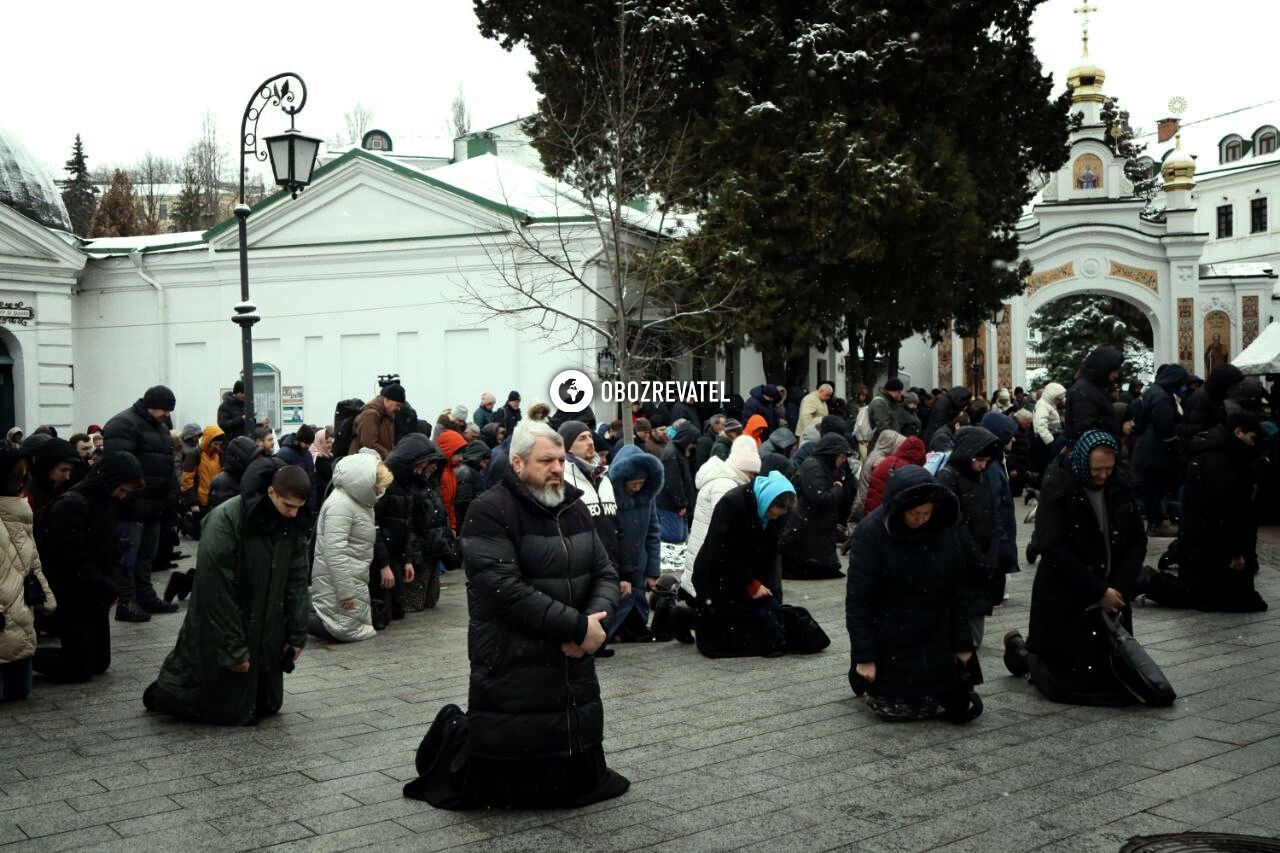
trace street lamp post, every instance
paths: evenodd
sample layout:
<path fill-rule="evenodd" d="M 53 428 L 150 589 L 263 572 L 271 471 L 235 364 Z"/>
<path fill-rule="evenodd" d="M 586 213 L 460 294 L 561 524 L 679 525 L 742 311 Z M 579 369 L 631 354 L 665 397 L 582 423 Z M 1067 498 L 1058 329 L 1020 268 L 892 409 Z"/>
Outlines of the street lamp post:
<path fill-rule="evenodd" d="M 244 414 L 246 426 L 255 422 L 253 381 L 252 326 L 261 319 L 249 297 L 247 245 L 247 220 L 251 211 L 245 200 L 246 156 L 252 156 L 260 162 L 269 159 L 276 184 L 291 192 L 293 199 L 309 183 L 321 140 L 302 135 L 293 127 L 294 117 L 306 104 L 305 82 L 295 73 L 287 72 L 268 79 L 256 89 L 243 114 L 240 137 L 239 192 L 234 214 L 238 222 L 240 282 L 240 302 L 234 306 L 235 315 L 230 319 L 241 327 L 244 390 L 245 396 Z M 290 128 L 286 133 L 260 139 L 256 130 L 262 111 L 266 106 L 278 106 L 290 119 Z"/>

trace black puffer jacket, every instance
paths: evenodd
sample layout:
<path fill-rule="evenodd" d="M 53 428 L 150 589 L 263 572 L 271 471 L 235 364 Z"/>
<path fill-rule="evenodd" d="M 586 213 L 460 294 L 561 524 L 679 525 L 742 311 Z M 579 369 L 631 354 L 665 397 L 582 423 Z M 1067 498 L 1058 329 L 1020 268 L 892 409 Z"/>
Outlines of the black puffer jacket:
<path fill-rule="evenodd" d="M 990 600 L 989 585 L 999 563 L 1000 529 L 997 500 L 986 472 L 979 473 L 972 470 L 972 459 L 985 457 L 993 460 L 990 464 L 1002 464 L 998 459 L 1000 447 L 999 439 L 989 430 L 979 427 L 964 427 L 957 432 L 953 449 L 947 463 L 939 472 L 937 481 L 957 496 L 959 512 L 956 532 L 967 552 L 969 569 L 964 578 L 965 615 L 971 617 L 988 613 L 995 602 Z"/>
<path fill-rule="evenodd" d="M 80 458 L 69 441 L 59 438 L 52 438 L 35 449 L 30 468 L 31 474 L 27 489 L 28 496 L 31 501 L 35 524 L 38 525 L 44 513 L 55 497 L 74 485 L 70 480 L 56 485 L 50 478 L 53 467 L 63 462 L 70 462 L 75 466 L 80 464 Z"/>
<path fill-rule="evenodd" d="M 44 573 L 58 605 L 53 617 L 55 625 L 78 625 L 87 617 L 108 607 L 118 596 L 114 580 L 119 562 L 118 503 L 110 497 L 118 486 L 143 478 L 141 466 L 129 453 L 111 452 L 106 454 L 81 482 L 54 499 L 34 531 Z"/>
<path fill-rule="evenodd" d="M 229 442 L 225 442 L 221 457 L 222 470 L 212 481 L 209 492 L 209 500 L 205 516 L 220 504 L 239 495 L 242 477 L 251 462 L 266 453 L 253 439 L 246 436 L 239 436 Z"/>
<path fill-rule="evenodd" d="M 425 555 L 420 552 L 421 539 L 415 535 L 414 520 L 417 490 L 424 487 L 429 479 L 437 480 L 445 462 L 443 451 L 425 436 L 411 432 L 398 442 L 385 460 L 395 479 L 375 505 L 375 516 L 380 542 L 386 551 L 386 561 L 398 569 L 406 563 L 411 563 L 420 568 L 424 566 Z M 436 468 L 429 478 L 417 476 L 412 469 L 424 463 L 435 462 Z"/>
<path fill-rule="evenodd" d="M 962 671 L 953 654 L 974 648 L 963 599 L 963 572 L 968 558 L 955 529 L 958 507 L 955 496 L 918 465 L 898 469 L 886 487 L 884 501 L 859 524 L 854 535 L 846 595 L 846 624 L 851 643 L 850 681 L 877 696 L 896 698 L 937 698 L 952 691 L 961 683 Z M 903 513 L 928 501 L 934 504 L 933 515 L 923 527 L 911 531 L 903 521 Z M 877 670 L 874 684 L 866 684 L 853 671 L 857 663 L 874 662 Z"/>
<path fill-rule="evenodd" d="M 557 507 L 546 507 L 509 471 L 502 481 L 472 504 L 462 530 L 462 545 L 468 582 L 470 686 L 469 695 L 470 746 L 473 754 L 495 759 L 528 759 L 577 755 L 601 745 L 603 737 L 603 709 L 593 656 L 571 659 L 560 650 L 564 642 L 582 643 L 587 633 L 589 613 L 615 611 L 620 593 L 618 577 L 577 489 L 566 484 L 564 501 Z"/>
<path fill-rule="evenodd" d="M 796 472 L 794 480 L 797 494 L 797 506 L 786 518 L 787 523 L 781 542 L 784 577 L 832 577 L 841 571 L 835 547 L 836 528 L 846 516 L 841 513 L 845 495 L 845 484 L 839 480 L 846 469 L 836 467 L 837 456 L 851 454 L 850 446 L 843 436 L 829 432 L 817 442 L 817 447 Z"/>
<path fill-rule="evenodd" d="M 245 420 L 245 408 L 244 401 L 236 399 L 232 392 L 226 392 L 223 397 L 217 412 L 217 425 L 222 429 L 228 443 L 238 436 L 248 436 Z"/>
<path fill-rule="evenodd" d="M 678 512 L 683 509 L 692 511 L 696 497 L 696 491 L 689 461 L 689 448 L 693 446 L 699 437 L 696 429 L 686 423 L 677 428 L 676 436 L 665 444 L 661 452 L 660 458 L 664 469 L 664 484 L 656 499 L 657 507 L 672 512 Z"/>
<path fill-rule="evenodd" d="M 177 502 L 179 488 L 170 433 L 171 426 L 168 420 L 158 421 L 149 414 L 140 399 L 130 408 L 109 419 L 103 430 L 105 452 L 119 451 L 131 453 L 142 467 L 146 486 L 128 497 L 121 508 L 122 519 L 128 521 L 157 521 Z"/>
<path fill-rule="evenodd" d="M 1197 435 L 1221 423 L 1225 418 L 1224 404 L 1232 387 L 1245 378 L 1240 368 L 1227 364 L 1214 368 L 1202 386 L 1190 394 L 1182 403 L 1183 416 L 1178 428 L 1180 441 L 1185 455 L 1189 455 L 1192 439 Z"/>
<path fill-rule="evenodd" d="M 1179 424 L 1181 417 L 1175 395 L 1187 379 L 1188 373 L 1181 365 L 1168 364 L 1160 366 L 1154 383 L 1144 392 L 1135 430 L 1139 436 L 1134 450 L 1133 463 L 1140 468 L 1163 468 L 1176 466 L 1179 459 Z"/>
<path fill-rule="evenodd" d="M 1103 346 L 1094 350 L 1084 361 L 1081 375 L 1069 388 L 1065 401 L 1066 421 L 1065 426 L 1068 444 L 1073 444 L 1086 432 L 1096 429 L 1110 433 L 1118 442 L 1123 443 L 1122 425 L 1114 410 L 1113 403 L 1108 394 L 1112 384 L 1110 377 L 1111 372 L 1119 370 L 1124 360 L 1120 352 L 1111 347 Z"/>
<path fill-rule="evenodd" d="M 698 551 L 693 570 L 693 583 L 701 601 L 712 605 L 729 604 L 744 605 L 750 600 L 748 589 L 754 580 L 770 589 L 776 596 L 781 591 L 776 569 L 779 536 L 783 518 L 762 523 L 752 481 L 730 490 L 717 502 L 702 545 Z"/>
<path fill-rule="evenodd" d="M 455 517 L 460 526 L 464 521 L 466 513 L 471 503 L 486 490 L 485 473 L 482 465 L 491 457 L 492 451 L 484 441 L 478 439 L 468 444 L 462 452 L 461 465 L 455 469 L 456 489 L 454 500 Z"/>
<path fill-rule="evenodd" d="M 972 393 L 966 386 L 954 386 L 947 393 L 939 396 L 933 405 L 922 438 L 927 448 L 932 446 L 932 440 L 936 432 L 943 428 L 950 429 L 952 423 L 972 398 Z"/>
<path fill-rule="evenodd" d="M 1098 610 L 1087 609 L 1102 598 L 1109 586 L 1117 589 L 1127 602 L 1132 600 L 1134 586 L 1147 552 L 1145 526 L 1131 481 L 1118 469 L 1108 480 L 1103 490 L 1108 519 L 1108 534 L 1106 539 L 1080 480 L 1071 471 L 1068 454 L 1058 457 L 1046 472 L 1036 516 L 1034 538 L 1042 558 L 1034 579 L 1027 648 L 1056 666 L 1076 671 L 1085 680 L 1088 667 L 1109 666 L 1109 644 Z M 1126 606 L 1121 619 L 1132 632 L 1130 609 Z M 1108 539 L 1110 555 L 1110 569 L 1107 565 Z"/>

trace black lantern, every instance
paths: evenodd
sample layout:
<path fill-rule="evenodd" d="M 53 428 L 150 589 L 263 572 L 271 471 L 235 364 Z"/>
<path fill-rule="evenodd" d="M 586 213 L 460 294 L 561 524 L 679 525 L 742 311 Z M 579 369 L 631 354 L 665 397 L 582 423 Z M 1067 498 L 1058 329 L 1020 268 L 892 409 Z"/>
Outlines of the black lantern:
<path fill-rule="evenodd" d="M 277 185 L 284 187 L 295 199 L 299 191 L 309 184 L 321 141 L 292 129 L 284 133 L 264 138 L 269 153 L 271 165 Z"/>

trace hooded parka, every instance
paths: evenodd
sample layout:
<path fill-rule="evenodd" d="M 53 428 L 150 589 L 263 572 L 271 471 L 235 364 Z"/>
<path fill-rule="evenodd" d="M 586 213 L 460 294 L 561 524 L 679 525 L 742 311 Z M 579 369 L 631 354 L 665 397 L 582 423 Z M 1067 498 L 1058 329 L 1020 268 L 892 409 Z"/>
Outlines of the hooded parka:
<path fill-rule="evenodd" d="M 1050 382 L 1044 388 L 1040 397 L 1036 402 L 1033 414 L 1033 428 L 1040 443 L 1045 446 L 1052 445 L 1062 430 L 1061 416 L 1057 407 L 1062 404 L 1066 396 L 1066 388 L 1057 382 Z"/>
<path fill-rule="evenodd" d="M 964 598 L 964 574 L 968 558 L 955 527 L 959 509 L 955 496 L 918 465 L 898 470 L 885 489 L 884 504 L 868 514 L 854 533 L 846 595 L 846 623 L 851 645 L 850 683 L 879 698 L 938 699 L 960 688 L 963 672 L 953 655 L 974 648 Z M 912 531 L 902 519 L 906 512 L 927 502 L 935 507 L 928 523 Z M 868 684 L 854 671 L 858 662 L 876 664 L 876 682 Z"/>
<path fill-rule="evenodd" d="M 204 524 L 199 545 L 193 594 L 175 647 L 165 660 L 156 681 L 144 692 L 144 703 L 150 710 L 221 725 L 250 725 L 279 711 L 283 701 L 283 665 L 285 644 L 301 650 L 307 640 L 308 598 L 307 532 L 310 521 L 304 508 L 295 519 L 286 519 L 278 512 L 266 491 L 281 462 L 270 457 L 253 462 L 242 478 L 242 494 L 213 510 Z M 251 663 L 248 672 L 235 673 L 227 668 L 247 660 Z"/>
<path fill-rule="evenodd" d="M 240 436 L 224 442 L 221 457 L 221 471 L 213 480 L 210 486 L 207 510 L 212 510 L 222 503 L 239 495 L 242 478 L 250 463 L 265 454 L 265 450 L 247 436 Z"/>
<path fill-rule="evenodd" d="M 996 575 L 1001 542 L 997 500 L 987 473 L 973 471 L 972 460 L 980 458 L 991 460 L 988 465 L 998 464 L 999 441 L 993 433 L 981 427 L 965 427 L 957 432 L 953 451 L 937 477 L 937 482 L 956 495 L 958 511 L 956 533 L 967 553 L 966 564 L 969 570 L 962 578 L 965 616 L 971 618 L 989 613 L 995 602 L 991 587 Z"/>
<path fill-rule="evenodd" d="M 893 430 L 885 430 L 880 433 L 866 459 L 861 466 L 858 477 L 857 492 L 851 513 L 851 519 L 856 521 L 861 519 L 866 513 L 865 507 L 872 474 L 880 463 L 894 454 L 907 438 Z"/>
<path fill-rule="evenodd" d="M 1110 374 L 1120 369 L 1123 362 L 1123 355 L 1112 347 L 1104 346 L 1096 349 L 1084 360 L 1081 376 L 1071 385 L 1066 397 L 1066 432 L 1068 444 L 1074 444 L 1085 433 L 1091 430 L 1101 430 L 1109 433 L 1119 442 L 1123 442 L 1122 425 L 1115 412 L 1109 393 L 1112 386 Z"/>
<path fill-rule="evenodd" d="M 937 398 L 930 413 L 922 438 L 926 447 L 932 448 L 934 435 L 940 430 L 952 431 L 952 423 L 973 397 L 972 391 L 963 386 L 955 386 Z"/>
<path fill-rule="evenodd" d="M 927 454 L 922 440 L 917 437 L 909 437 L 894 451 L 893 455 L 877 464 L 869 480 L 867 497 L 863 510 L 864 518 L 882 504 L 887 485 L 897 471 L 908 466 L 924 466 Z"/>
<path fill-rule="evenodd" d="M 1133 464 L 1140 469 L 1176 470 L 1180 468 L 1179 426 L 1182 416 L 1175 396 L 1185 383 L 1188 373 L 1183 366 L 1175 364 L 1165 364 L 1158 369 L 1155 381 L 1147 388 L 1142 397 L 1142 404 L 1134 430 L 1138 436 L 1133 456 Z"/>
<path fill-rule="evenodd" d="M 661 555 L 659 523 L 655 503 L 664 483 L 663 467 L 657 457 L 633 445 L 621 449 L 610 465 L 607 475 L 612 484 L 617 508 L 622 547 L 621 579 L 630 581 L 635 589 L 642 587 L 645 577 L 661 577 Z M 644 479 L 644 486 L 635 494 L 629 494 L 626 489 L 626 481 Z"/>
<path fill-rule="evenodd" d="M 462 452 L 462 464 L 455 469 L 456 487 L 454 502 L 454 514 L 459 526 L 464 523 L 467 510 L 471 504 L 486 488 L 483 464 L 490 459 L 492 451 L 484 441 L 478 439 L 469 443 Z"/>
<path fill-rule="evenodd" d="M 355 418 L 352 439 L 348 454 L 354 454 L 363 448 L 370 448 L 376 451 L 381 459 L 385 459 L 396 443 L 396 417 L 386 412 L 385 398 L 379 395 L 367 402 Z"/>
<path fill-rule="evenodd" d="M 784 578 L 813 579 L 839 577 L 842 573 L 836 550 L 836 528 L 845 520 L 840 511 L 844 496 L 844 468 L 836 466 L 837 456 L 851 454 L 850 446 L 843 436 L 835 433 L 828 433 L 821 438 L 812 454 L 801 466 L 795 476 L 797 507 L 785 517 L 787 523 L 781 540 L 782 572 Z"/>
<path fill-rule="evenodd" d="M 364 640 L 375 636 L 368 583 L 370 566 L 374 559 L 376 485 L 378 460 L 369 454 L 360 453 L 340 459 L 335 467 L 331 492 L 325 501 L 317 521 L 315 551 L 311 585 L 312 607 L 333 639 L 343 642 Z M 354 600 L 354 609 L 344 609 L 340 602 Z"/>

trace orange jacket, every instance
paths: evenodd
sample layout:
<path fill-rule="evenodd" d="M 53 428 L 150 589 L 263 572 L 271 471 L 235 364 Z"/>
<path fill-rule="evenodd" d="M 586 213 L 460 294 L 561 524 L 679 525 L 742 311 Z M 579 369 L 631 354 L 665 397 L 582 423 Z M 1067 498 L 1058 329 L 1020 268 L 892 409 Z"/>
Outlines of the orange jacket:
<path fill-rule="evenodd" d="M 756 414 L 750 417 L 747 422 L 744 429 L 744 434 L 751 436 L 755 441 L 758 446 L 762 444 L 764 439 L 763 434 L 768 428 L 767 422 L 763 416 Z"/>
<path fill-rule="evenodd" d="M 452 429 L 442 431 L 436 442 L 447 459 L 441 477 L 441 491 L 451 528 L 456 532 L 457 528 L 454 505 L 457 488 L 457 482 L 455 472 L 451 464 L 452 457 L 467 446 L 465 438 Z"/>
<path fill-rule="evenodd" d="M 221 441 L 215 447 L 214 440 L 224 436 L 223 430 L 216 425 L 210 425 L 205 428 L 200 441 L 200 453 L 196 481 L 197 499 L 201 507 L 208 506 L 210 488 L 213 480 L 221 471 Z"/>

